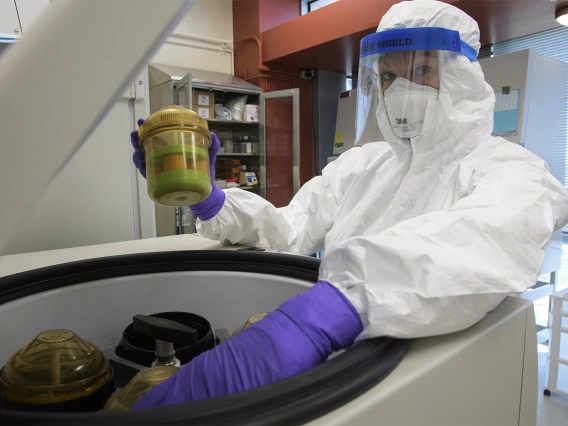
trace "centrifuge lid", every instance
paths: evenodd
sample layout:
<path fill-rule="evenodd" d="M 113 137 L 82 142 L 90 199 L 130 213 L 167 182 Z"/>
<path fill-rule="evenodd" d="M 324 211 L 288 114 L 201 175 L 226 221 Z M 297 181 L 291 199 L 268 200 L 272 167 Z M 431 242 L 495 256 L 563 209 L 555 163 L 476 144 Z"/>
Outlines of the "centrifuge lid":
<path fill-rule="evenodd" d="M 22 404 L 48 404 L 59 403 L 89 396 L 109 382 L 111 375 L 110 364 L 98 348 L 89 342 L 82 339 L 70 330 L 50 330 L 41 333 L 30 343 L 15 353 L 0 372 L 0 397 L 6 400 Z"/>
<path fill-rule="evenodd" d="M 0 211 L 0 256 L 6 252 L 12 239 L 17 237 L 20 227 L 27 226 L 26 213 L 32 210 L 49 184 L 65 165 L 130 85 L 144 64 L 148 63 L 173 29 L 186 15 L 195 0 L 144 1 L 136 3 L 136 19 L 132 19 L 132 2 L 127 0 L 109 1 L 55 1 L 42 13 L 42 17 L 18 44 L 2 55 L 2 76 L 0 83 L 0 135 L 3 142 L 0 146 L 0 197 L 3 201 Z M 79 106 L 70 100 L 79 91 L 88 101 Z M 21 173 L 22 169 L 33 170 L 33 173 Z M 120 38 L 113 32 L 120 27 Z M 16 185 L 11 176 L 19 177 Z"/>

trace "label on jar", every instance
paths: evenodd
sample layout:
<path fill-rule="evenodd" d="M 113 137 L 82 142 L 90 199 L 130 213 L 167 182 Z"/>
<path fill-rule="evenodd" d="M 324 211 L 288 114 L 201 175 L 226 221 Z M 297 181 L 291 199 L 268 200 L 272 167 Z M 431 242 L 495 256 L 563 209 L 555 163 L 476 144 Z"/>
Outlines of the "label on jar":
<path fill-rule="evenodd" d="M 209 105 L 209 96 L 205 95 L 198 95 L 198 105 L 210 106 Z"/>
<path fill-rule="evenodd" d="M 209 108 L 198 108 L 198 114 L 203 118 L 208 119 L 210 118 L 209 113 Z"/>

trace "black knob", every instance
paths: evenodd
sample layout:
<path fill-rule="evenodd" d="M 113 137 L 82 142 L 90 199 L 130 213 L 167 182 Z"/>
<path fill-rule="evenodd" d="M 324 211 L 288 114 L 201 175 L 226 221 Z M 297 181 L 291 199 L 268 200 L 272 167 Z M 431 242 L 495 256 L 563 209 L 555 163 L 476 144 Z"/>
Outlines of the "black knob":
<path fill-rule="evenodd" d="M 197 330 L 193 328 L 171 320 L 151 316 L 139 315 L 133 316 L 133 326 L 135 330 L 149 337 L 166 342 L 174 343 L 179 345 L 190 346 L 195 345 L 198 341 L 198 337 Z"/>

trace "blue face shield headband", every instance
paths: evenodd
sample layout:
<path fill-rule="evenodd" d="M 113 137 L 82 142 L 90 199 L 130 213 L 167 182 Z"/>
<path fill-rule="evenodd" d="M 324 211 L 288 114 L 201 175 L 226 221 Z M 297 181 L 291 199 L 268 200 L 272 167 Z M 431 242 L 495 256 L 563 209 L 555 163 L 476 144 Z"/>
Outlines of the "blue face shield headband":
<path fill-rule="evenodd" d="M 378 127 L 378 118 L 376 114 L 379 104 L 383 102 L 389 119 L 392 132 L 398 137 L 408 139 L 417 137 L 423 133 L 426 113 L 437 99 L 440 80 L 440 55 L 444 51 L 467 58 L 472 62 L 477 62 L 477 51 L 462 40 L 458 31 L 435 27 L 394 29 L 372 34 L 362 39 L 360 55 L 357 92 L 356 129 L 356 143 L 378 140 L 382 137 Z"/>
<path fill-rule="evenodd" d="M 412 28 L 396 29 L 379 32 L 370 35 L 362 39 L 360 49 L 360 58 L 364 58 L 371 55 L 377 55 L 390 52 L 414 50 L 423 50 L 421 51 L 434 50 L 449 51 L 459 53 L 463 55 L 473 62 L 477 61 L 477 53 L 475 49 L 460 39 L 460 35 L 458 31 L 435 27 L 425 27 L 423 28 Z"/>

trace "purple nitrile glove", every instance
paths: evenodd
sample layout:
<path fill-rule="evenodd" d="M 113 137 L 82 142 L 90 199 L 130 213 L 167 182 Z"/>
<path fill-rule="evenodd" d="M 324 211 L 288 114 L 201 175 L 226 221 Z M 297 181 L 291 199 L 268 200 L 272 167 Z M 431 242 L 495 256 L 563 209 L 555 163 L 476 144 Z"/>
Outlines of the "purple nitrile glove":
<path fill-rule="evenodd" d="M 198 356 L 174 375 L 142 396 L 132 408 L 137 409 L 169 405 L 217 397 L 244 391 L 272 383 L 304 372 L 324 362 L 332 352 L 351 345 L 362 330 L 362 323 L 356 310 L 339 290 L 327 282 L 320 281 L 307 291 L 285 302 L 275 311 L 219 346 Z"/>
<path fill-rule="evenodd" d="M 133 161 L 142 176 L 146 179 L 146 170 L 145 155 L 145 151 L 139 145 L 139 137 L 138 132 L 139 131 L 135 130 L 131 132 L 131 142 L 135 150 L 133 157 Z M 138 126 L 140 127 L 144 123 L 145 119 L 138 119 Z"/>
<path fill-rule="evenodd" d="M 212 185 L 212 190 L 209 196 L 204 200 L 199 203 L 189 206 L 195 216 L 201 220 L 208 220 L 215 216 L 220 211 L 224 204 L 226 196 L 224 192 L 215 184 L 214 179 L 215 163 L 217 154 L 220 147 L 220 142 L 215 133 L 211 133 L 212 137 L 212 142 L 209 149 L 210 169 Z"/>

